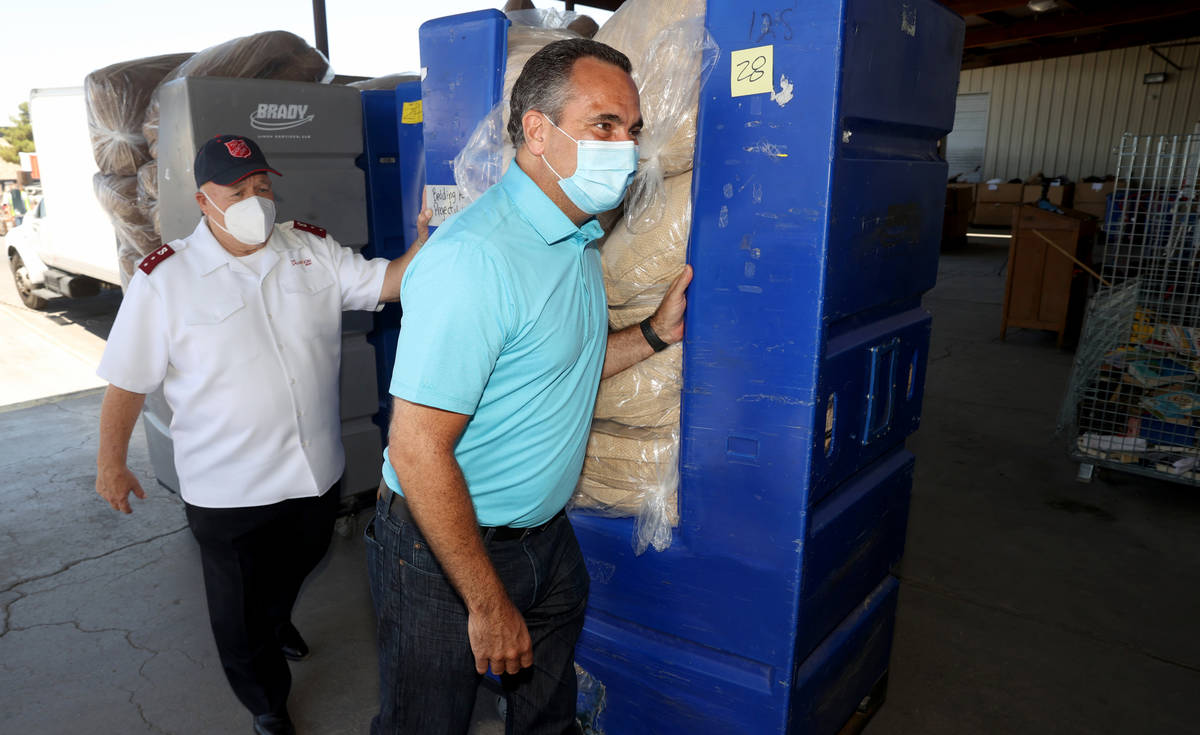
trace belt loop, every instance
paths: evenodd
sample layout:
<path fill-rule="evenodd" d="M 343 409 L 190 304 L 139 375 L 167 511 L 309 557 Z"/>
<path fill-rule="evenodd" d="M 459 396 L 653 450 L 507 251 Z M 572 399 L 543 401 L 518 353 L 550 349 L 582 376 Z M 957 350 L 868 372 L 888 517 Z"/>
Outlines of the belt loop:
<path fill-rule="evenodd" d="M 487 527 L 483 535 L 483 543 L 486 545 L 491 542 L 496 530 L 495 527 Z"/>

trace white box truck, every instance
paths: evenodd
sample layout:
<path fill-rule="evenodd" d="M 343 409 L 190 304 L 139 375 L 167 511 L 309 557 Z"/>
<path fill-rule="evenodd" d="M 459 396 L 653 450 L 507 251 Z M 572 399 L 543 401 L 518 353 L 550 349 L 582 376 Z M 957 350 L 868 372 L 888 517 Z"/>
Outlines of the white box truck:
<path fill-rule="evenodd" d="M 104 287 L 121 287 L 116 234 L 108 216 L 100 206 L 93 189 L 93 177 L 98 171 L 91 146 L 83 87 L 32 89 L 30 97 L 30 113 L 40 172 L 43 197 L 36 208 L 25 217 L 23 223 L 6 234 L 5 244 L 12 274 L 22 302 L 29 308 L 43 309 L 48 299 L 60 294 L 75 297 L 94 295 Z"/>

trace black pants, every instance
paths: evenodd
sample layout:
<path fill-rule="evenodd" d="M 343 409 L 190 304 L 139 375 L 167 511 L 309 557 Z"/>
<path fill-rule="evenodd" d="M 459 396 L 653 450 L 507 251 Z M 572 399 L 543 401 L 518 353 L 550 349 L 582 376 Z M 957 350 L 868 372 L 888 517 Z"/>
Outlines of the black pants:
<path fill-rule="evenodd" d="M 277 628 L 288 621 L 303 581 L 324 556 L 328 548 L 339 503 L 339 483 L 321 497 L 289 500 L 267 506 L 236 508 L 205 508 L 185 504 L 189 526 L 200 547 L 210 621 L 223 669 L 238 699 L 255 715 L 284 711 L 291 682 L 290 671 L 276 638 Z"/>

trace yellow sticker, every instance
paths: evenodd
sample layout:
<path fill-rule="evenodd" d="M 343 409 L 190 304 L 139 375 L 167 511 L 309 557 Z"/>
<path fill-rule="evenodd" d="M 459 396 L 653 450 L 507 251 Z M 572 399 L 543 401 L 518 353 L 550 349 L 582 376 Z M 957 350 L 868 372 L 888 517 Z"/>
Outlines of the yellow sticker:
<path fill-rule="evenodd" d="M 423 119 L 423 113 L 422 100 L 415 100 L 417 101 L 404 102 L 402 108 L 401 120 L 402 124 L 415 124 L 422 123 Z"/>
<path fill-rule="evenodd" d="M 731 55 L 731 97 L 768 93 L 773 91 L 772 81 L 773 77 L 773 45 L 763 46 L 733 51 Z"/>

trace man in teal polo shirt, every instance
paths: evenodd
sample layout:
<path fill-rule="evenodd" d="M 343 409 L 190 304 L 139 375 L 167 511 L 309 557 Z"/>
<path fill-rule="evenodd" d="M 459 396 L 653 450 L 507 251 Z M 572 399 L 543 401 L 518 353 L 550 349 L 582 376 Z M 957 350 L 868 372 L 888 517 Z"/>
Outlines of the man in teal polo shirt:
<path fill-rule="evenodd" d="M 518 152 L 500 183 L 439 229 L 413 261 L 401 286 L 404 314 L 391 390 L 395 398 L 377 515 L 366 531 L 372 588 L 379 624 L 380 712 L 372 724 L 372 733 L 467 733 L 480 676 L 490 669 L 501 678 L 507 695 L 507 732 L 561 735 L 574 727 L 575 696 L 574 648 L 582 627 L 588 587 L 588 572 L 564 509 L 579 477 L 599 381 L 682 339 L 688 268 L 675 280 L 655 315 L 641 325 L 610 334 L 597 240 L 603 233 L 594 215 L 618 206 L 637 167 L 637 137 L 641 124 L 638 95 L 626 56 L 604 44 L 574 38 L 549 45 L 530 59 L 512 90 L 509 134 Z"/>

